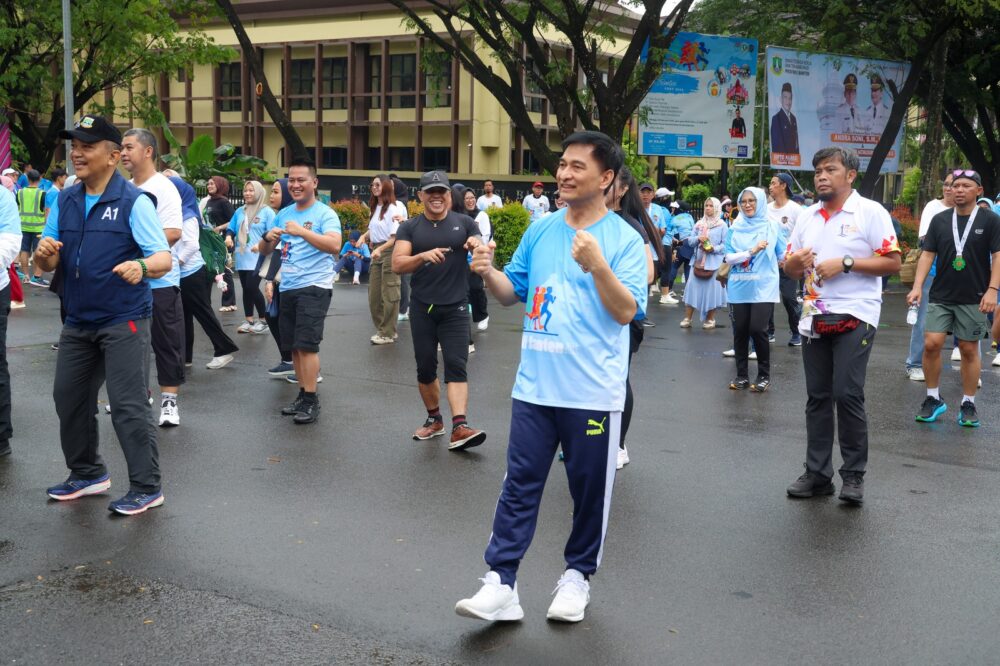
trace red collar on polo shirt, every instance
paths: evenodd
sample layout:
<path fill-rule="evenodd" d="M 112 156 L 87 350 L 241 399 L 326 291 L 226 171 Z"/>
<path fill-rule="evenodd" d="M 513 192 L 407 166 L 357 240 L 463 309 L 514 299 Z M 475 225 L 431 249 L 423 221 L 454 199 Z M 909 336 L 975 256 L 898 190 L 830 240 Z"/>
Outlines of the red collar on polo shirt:
<path fill-rule="evenodd" d="M 829 221 L 833 217 L 840 213 L 843 209 L 842 208 L 837 210 L 830 214 L 822 205 L 819 209 L 819 213 L 823 218 L 825 222 Z"/>

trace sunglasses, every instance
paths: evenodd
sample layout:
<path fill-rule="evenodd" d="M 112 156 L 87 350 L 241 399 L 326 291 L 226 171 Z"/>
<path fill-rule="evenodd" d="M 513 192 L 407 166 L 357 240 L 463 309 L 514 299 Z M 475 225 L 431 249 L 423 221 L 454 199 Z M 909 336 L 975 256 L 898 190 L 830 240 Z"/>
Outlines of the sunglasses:
<path fill-rule="evenodd" d="M 966 170 L 958 169 L 951 172 L 953 177 L 953 178 L 964 177 L 974 178 L 980 176 L 977 172 L 973 170 Z"/>

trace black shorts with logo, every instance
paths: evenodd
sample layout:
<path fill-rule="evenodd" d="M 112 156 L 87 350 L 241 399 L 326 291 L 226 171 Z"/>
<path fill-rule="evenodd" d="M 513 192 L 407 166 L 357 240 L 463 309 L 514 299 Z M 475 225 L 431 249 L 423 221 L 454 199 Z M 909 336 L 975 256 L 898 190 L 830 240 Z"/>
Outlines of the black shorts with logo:
<path fill-rule="evenodd" d="M 331 302 L 332 290 L 314 286 L 310 286 L 281 292 L 280 297 L 279 327 L 281 334 L 281 351 L 285 352 L 294 350 L 317 353 L 323 337 L 325 319 Z"/>

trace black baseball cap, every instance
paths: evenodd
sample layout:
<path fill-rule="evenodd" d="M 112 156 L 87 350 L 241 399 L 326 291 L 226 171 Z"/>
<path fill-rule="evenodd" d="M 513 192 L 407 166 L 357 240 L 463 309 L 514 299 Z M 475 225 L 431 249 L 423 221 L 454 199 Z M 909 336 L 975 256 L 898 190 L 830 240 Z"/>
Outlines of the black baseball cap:
<path fill-rule="evenodd" d="M 120 145 L 122 141 L 122 134 L 115 126 L 102 116 L 87 114 L 80 118 L 72 129 L 63 130 L 59 132 L 59 138 L 64 140 L 77 139 L 86 143 L 95 143 L 101 141 L 110 141 Z"/>
<path fill-rule="evenodd" d="M 427 191 L 431 189 L 451 189 L 447 174 L 439 170 L 425 172 L 420 178 L 419 187 L 420 191 Z"/>
<path fill-rule="evenodd" d="M 642 183 L 639 188 L 640 191 L 645 190 L 655 190 L 655 188 L 651 183 L 645 182 L 647 183 Z"/>

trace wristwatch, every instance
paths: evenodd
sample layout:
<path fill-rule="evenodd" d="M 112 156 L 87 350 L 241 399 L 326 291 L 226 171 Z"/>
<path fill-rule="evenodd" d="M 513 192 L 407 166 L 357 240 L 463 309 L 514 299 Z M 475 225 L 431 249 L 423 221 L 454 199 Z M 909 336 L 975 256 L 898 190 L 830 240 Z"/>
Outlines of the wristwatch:
<path fill-rule="evenodd" d="M 853 257 L 849 255 L 845 255 L 842 260 L 843 272 L 846 273 L 850 273 L 853 268 L 855 262 Z"/>

